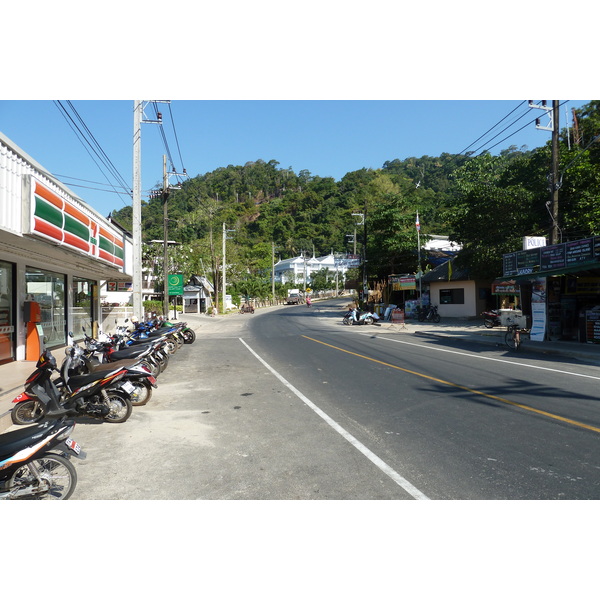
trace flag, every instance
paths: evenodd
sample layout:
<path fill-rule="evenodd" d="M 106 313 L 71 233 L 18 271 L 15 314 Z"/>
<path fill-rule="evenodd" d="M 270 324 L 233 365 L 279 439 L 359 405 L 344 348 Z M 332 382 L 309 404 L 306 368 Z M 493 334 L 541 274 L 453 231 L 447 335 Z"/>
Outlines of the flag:
<path fill-rule="evenodd" d="M 417 211 L 416 221 L 415 225 L 418 232 L 420 231 L 420 225 L 418 213 Z"/>

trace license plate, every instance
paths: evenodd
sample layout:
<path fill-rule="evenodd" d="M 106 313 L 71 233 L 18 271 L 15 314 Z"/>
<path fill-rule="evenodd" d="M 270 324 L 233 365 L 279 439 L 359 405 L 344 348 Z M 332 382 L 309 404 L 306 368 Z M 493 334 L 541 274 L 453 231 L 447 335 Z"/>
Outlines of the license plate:
<path fill-rule="evenodd" d="M 69 448 L 77 454 L 80 454 L 81 450 L 81 448 L 79 444 L 74 440 L 70 438 L 68 438 L 65 442 L 68 448 Z"/>
<path fill-rule="evenodd" d="M 122 385 L 122 387 L 126 392 L 130 394 L 134 392 L 136 388 L 135 387 L 135 386 L 128 381 L 124 381 Z"/>
<path fill-rule="evenodd" d="M 153 385 L 155 385 L 157 382 L 156 378 L 152 376 L 148 376 L 148 378 L 149 382 Z"/>

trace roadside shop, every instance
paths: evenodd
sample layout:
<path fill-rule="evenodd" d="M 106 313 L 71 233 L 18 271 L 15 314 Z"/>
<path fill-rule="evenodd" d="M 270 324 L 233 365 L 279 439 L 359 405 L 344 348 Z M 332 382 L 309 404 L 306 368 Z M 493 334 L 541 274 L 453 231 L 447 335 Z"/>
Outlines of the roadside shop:
<path fill-rule="evenodd" d="M 514 252 L 503 256 L 503 278 L 500 283 L 513 289 L 518 295 L 523 313 L 531 318 L 532 340 L 536 331 L 537 339 L 578 341 L 582 343 L 600 343 L 600 236 L 588 238 Z"/>
<path fill-rule="evenodd" d="M 60 347 L 66 345 L 68 331 L 80 333 L 84 325 L 91 332 L 99 320 L 101 287 L 105 281 L 132 281 L 132 237 L 98 213 L 4 135 L 0 132 L 0 364 L 18 360 L 36 360 L 43 347 Z"/>

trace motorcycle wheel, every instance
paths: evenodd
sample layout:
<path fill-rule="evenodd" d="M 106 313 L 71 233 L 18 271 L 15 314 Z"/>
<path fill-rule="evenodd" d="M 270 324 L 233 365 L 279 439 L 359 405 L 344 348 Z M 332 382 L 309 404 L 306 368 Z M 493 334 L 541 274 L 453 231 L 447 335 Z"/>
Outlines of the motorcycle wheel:
<path fill-rule="evenodd" d="M 141 364 L 150 370 L 152 376 L 156 378 L 160 375 L 161 371 L 159 364 L 154 364 L 153 362 L 149 361 L 142 361 L 142 363 Z"/>
<path fill-rule="evenodd" d="M 154 357 L 157 362 L 161 373 L 165 371 L 168 365 L 170 355 L 168 354 L 159 354 Z"/>
<path fill-rule="evenodd" d="M 77 474 L 75 468 L 67 458 L 53 453 L 48 453 L 42 457 L 29 462 L 18 469 L 11 478 L 8 485 L 11 490 L 16 488 L 38 484 L 37 479 L 29 467 L 32 462 L 34 466 L 40 473 L 41 477 L 48 485 L 48 489 L 34 493 L 30 496 L 20 496 L 19 498 L 27 499 L 58 500 L 67 500 L 74 492 L 77 482 Z"/>
<path fill-rule="evenodd" d="M 437 313 L 435 313 L 432 318 L 433 322 L 435 323 L 439 323 L 441 319 L 440 315 Z"/>
<path fill-rule="evenodd" d="M 184 344 L 184 339 L 181 335 L 177 335 L 176 337 L 175 335 L 175 341 L 177 346 L 177 350 L 179 350 Z"/>
<path fill-rule="evenodd" d="M 494 324 L 492 320 L 488 319 L 484 319 L 484 326 L 487 328 L 493 328 L 494 326 Z"/>
<path fill-rule="evenodd" d="M 166 348 L 169 355 L 171 355 L 175 354 L 178 348 L 178 346 L 176 342 L 173 338 L 168 338 L 166 342 Z"/>
<path fill-rule="evenodd" d="M 190 329 L 187 329 L 183 331 L 184 343 L 186 344 L 190 344 L 194 342 L 196 338 L 196 335 L 194 330 Z"/>
<path fill-rule="evenodd" d="M 343 324 L 346 325 L 351 325 L 350 319 L 348 317 L 344 317 L 343 320 Z"/>
<path fill-rule="evenodd" d="M 45 413 L 43 405 L 39 400 L 29 400 L 18 403 L 12 410 L 11 415 L 12 422 L 17 425 L 29 425 L 41 420 Z"/>
<path fill-rule="evenodd" d="M 123 423 L 128 419 L 132 412 L 132 402 L 120 392 L 116 390 L 108 390 L 107 393 L 109 400 L 110 413 L 104 417 L 105 421 L 113 423 Z"/>
<path fill-rule="evenodd" d="M 371 317 L 366 317 L 364 321 L 365 321 L 365 324 L 370 325 L 372 325 L 374 321 L 375 320 Z"/>
<path fill-rule="evenodd" d="M 142 380 L 130 380 L 130 382 L 135 388 L 134 392 L 131 393 L 130 403 L 134 406 L 141 406 L 146 405 L 151 398 L 153 390 L 152 385 L 148 381 Z"/>

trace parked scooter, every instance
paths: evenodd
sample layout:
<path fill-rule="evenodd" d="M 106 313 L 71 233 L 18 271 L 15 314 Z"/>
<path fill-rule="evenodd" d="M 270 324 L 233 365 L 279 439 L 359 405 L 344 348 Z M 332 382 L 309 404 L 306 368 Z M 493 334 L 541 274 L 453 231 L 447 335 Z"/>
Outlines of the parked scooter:
<path fill-rule="evenodd" d="M 355 310 L 351 310 L 346 313 L 343 318 L 343 325 L 370 325 L 374 324 L 379 320 L 379 316 L 375 313 L 368 311 L 362 312 L 357 309 Z"/>
<path fill-rule="evenodd" d="M 137 359 L 150 369 L 152 376 L 156 378 L 167 368 L 170 356 L 166 348 L 166 341 L 162 339 L 141 341 L 130 346 L 125 344 L 125 335 L 120 332 L 118 327 L 117 332 L 111 336 L 100 334 L 97 340 L 84 334 L 85 347 L 99 363 L 112 363 L 127 359 Z"/>
<path fill-rule="evenodd" d="M 184 343 L 189 344 L 193 343 L 196 339 L 196 335 L 194 330 L 188 326 L 186 322 L 176 323 L 171 322 L 161 317 L 157 317 L 156 322 L 156 327 L 158 331 L 165 328 L 172 327 L 179 327 L 180 333 L 184 340 Z M 244 311 L 254 313 L 254 307 L 250 305 L 250 310 Z"/>
<path fill-rule="evenodd" d="M 489 311 L 484 311 L 480 314 L 484 319 L 484 326 L 487 328 L 492 328 L 496 326 L 501 326 L 502 324 L 500 318 L 500 314 L 498 310 L 491 310 Z"/>
<path fill-rule="evenodd" d="M 104 373 L 95 373 L 72 377 L 66 382 L 60 377 L 53 379 L 53 375 L 58 372 L 56 360 L 49 350 L 44 350 L 36 365 L 36 370 L 26 379 L 24 391 L 12 401 L 16 405 L 11 412 L 12 422 L 18 425 L 27 425 L 43 420 L 68 416 L 85 416 L 120 424 L 128 419 L 132 411 L 132 407 L 128 393 L 124 390 L 120 381 L 127 370 L 119 367 Z M 68 361 L 73 347 L 68 347 L 66 351 Z"/>
<path fill-rule="evenodd" d="M 14 430 L 0 435 L 0 500 L 25 499 L 58 500 L 66 500 L 73 494 L 77 481 L 77 473 L 69 459 L 72 455 L 83 460 L 87 455 L 70 436 L 76 424 L 72 419 L 60 419 Z"/>
<path fill-rule="evenodd" d="M 75 375 L 105 372 L 120 367 L 125 368 L 126 372 L 123 377 L 123 389 L 130 394 L 130 400 L 133 406 L 143 406 L 152 398 L 152 390 L 157 387 L 156 377 L 152 376 L 150 368 L 137 359 L 126 359 L 110 363 L 99 363 L 93 356 L 93 351 L 81 347 L 73 341 L 72 361 L 65 360 L 61 368 L 61 375 L 64 381 Z M 71 340 L 74 334 L 69 333 Z M 68 368 L 68 372 L 64 371 Z"/>
<path fill-rule="evenodd" d="M 132 345 L 158 339 L 165 339 L 169 354 L 173 354 L 183 346 L 185 340 L 182 334 L 182 325 L 163 327 L 157 329 L 153 322 L 141 323 L 132 318 L 132 322 L 134 326 L 134 331 L 129 331 L 124 328 L 120 328 L 120 332 L 126 345 Z"/>

